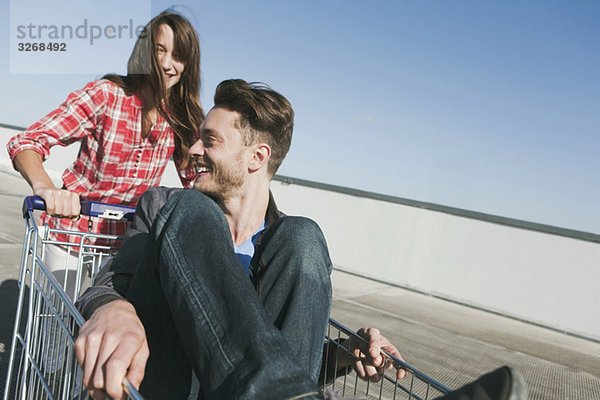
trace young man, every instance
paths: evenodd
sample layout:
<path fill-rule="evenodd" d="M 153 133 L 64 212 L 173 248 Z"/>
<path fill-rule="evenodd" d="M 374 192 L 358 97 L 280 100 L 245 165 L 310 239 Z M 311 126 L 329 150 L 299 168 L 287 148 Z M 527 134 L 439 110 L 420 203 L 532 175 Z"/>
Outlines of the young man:
<path fill-rule="evenodd" d="M 269 189 L 270 181 L 288 151 L 291 141 L 294 114 L 288 100 L 268 87 L 239 80 L 221 82 L 216 91 L 214 107 L 207 115 L 200 129 L 200 138 L 190 150 L 198 176 L 193 190 L 154 188 L 145 193 L 138 204 L 134 221 L 118 254 L 97 278 L 96 284 L 81 297 L 78 306 L 87 321 L 80 331 L 76 344 L 77 361 L 83 366 L 83 382 L 94 398 L 104 398 L 103 389 L 114 399 L 121 398 L 123 377 L 127 377 L 147 399 L 184 399 L 200 397 L 231 399 L 296 399 L 323 398 L 316 384 L 321 366 L 323 343 L 331 302 L 331 263 L 322 233 L 314 222 L 306 218 L 285 216 L 278 211 Z M 371 365 L 358 365 L 359 375 L 377 377 L 377 357 L 380 347 L 399 357 L 398 350 L 374 329 L 366 329 L 373 361 Z"/>
<path fill-rule="evenodd" d="M 142 382 L 141 391 L 148 398 L 188 398 L 192 367 L 203 391 L 208 398 L 280 398 L 317 395 L 318 391 L 315 383 L 320 370 L 323 340 L 331 303 L 330 260 L 323 235 L 315 223 L 306 218 L 282 216 L 268 190 L 271 179 L 288 151 L 291 141 L 294 113 L 288 101 L 281 95 L 262 85 L 250 84 L 240 79 L 220 83 L 215 94 L 215 106 L 208 114 L 200 130 L 200 140 L 190 149 L 198 176 L 193 190 L 155 188 L 145 194 L 138 205 L 135 220 L 109 270 L 99 277 L 100 286 L 93 287 L 83 295 L 78 305 L 88 321 L 82 328 L 76 345 L 78 358 L 84 369 L 83 382 L 92 391 L 104 388 L 113 397 L 120 398 L 122 377 L 126 375 L 135 384 Z"/>

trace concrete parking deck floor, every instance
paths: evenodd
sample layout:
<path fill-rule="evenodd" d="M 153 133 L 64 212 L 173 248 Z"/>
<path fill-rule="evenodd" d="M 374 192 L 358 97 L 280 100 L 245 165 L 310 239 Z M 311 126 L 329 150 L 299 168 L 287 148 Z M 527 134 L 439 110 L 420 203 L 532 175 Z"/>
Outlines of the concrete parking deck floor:
<path fill-rule="evenodd" d="M 447 386 L 456 388 L 482 374 L 502 365 L 512 366 L 522 373 L 529 387 L 529 399 L 600 399 L 600 344 L 507 318 L 334 270 L 333 277 L 334 297 L 332 317 L 354 330 L 362 326 L 377 327 L 396 344 L 407 362 Z M 0 385 L 3 392 L 16 303 L 17 286 L 16 282 L 20 258 L 24 225 L 21 216 L 22 197 L 31 193 L 23 179 L 0 171 L 0 199 L 3 209 L 0 218 Z"/>

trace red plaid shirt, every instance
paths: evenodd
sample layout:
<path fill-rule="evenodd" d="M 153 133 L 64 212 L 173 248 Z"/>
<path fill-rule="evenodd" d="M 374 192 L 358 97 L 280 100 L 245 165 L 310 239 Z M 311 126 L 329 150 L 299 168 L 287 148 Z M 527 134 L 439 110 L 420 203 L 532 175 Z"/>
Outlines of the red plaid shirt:
<path fill-rule="evenodd" d="M 158 185 L 167 163 L 174 151 L 174 135 L 170 126 L 160 115 L 146 138 L 142 138 L 142 100 L 134 95 L 128 95 L 116 84 L 107 80 L 100 80 L 87 84 L 83 89 L 72 92 L 61 106 L 37 122 L 24 132 L 12 138 L 7 145 L 11 160 L 21 151 L 31 149 L 41 154 L 44 160 L 49 156 L 51 146 L 65 146 L 79 141 L 81 145 L 78 159 L 62 174 L 63 188 L 79 194 L 81 199 L 135 207 L 139 198 L 148 188 Z M 68 219 L 50 218 L 44 214 L 41 219 L 53 228 L 88 232 L 88 221 L 85 216 L 76 221 Z M 123 222 L 104 220 L 94 221 L 94 232 L 109 234 L 124 234 L 126 227 Z M 182 170 L 180 158 L 173 158 L 183 186 L 190 187 L 196 177 L 192 166 Z M 64 235 L 57 235 L 56 240 L 73 242 Z"/>

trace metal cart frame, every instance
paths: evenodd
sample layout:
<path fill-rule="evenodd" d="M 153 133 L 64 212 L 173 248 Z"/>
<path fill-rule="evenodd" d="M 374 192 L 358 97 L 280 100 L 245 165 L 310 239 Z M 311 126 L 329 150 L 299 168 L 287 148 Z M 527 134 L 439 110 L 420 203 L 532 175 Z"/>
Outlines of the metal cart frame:
<path fill-rule="evenodd" d="M 381 352 L 384 359 L 383 366 L 391 366 L 391 369 L 379 368 L 383 373 L 381 381 L 375 383 L 362 380 L 353 369 L 353 364 L 360 358 L 364 357 L 363 353 L 355 354 L 355 349 L 368 349 L 368 342 L 352 330 L 330 318 L 325 338 L 326 347 L 325 356 L 325 364 L 334 363 L 333 372 L 328 377 L 326 372 L 322 388 L 336 390 L 341 396 L 352 396 L 363 395 L 370 399 L 411 399 L 420 400 L 433 399 L 448 393 L 450 389 L 403 361 L 384 351 Z M 339 365 L 337 363 L 338 356 L 334 361 L 328 359 L 337 353 L 343 353 L 346 363 Z M 402 380 L 398 380 L 396 373 L 398 369 L 402 369 L 407 373 Z"/>
<path fill-rule="evenodd" d="M 23 209 L 26 226 L 19 279 L 20 286 L 4 396 L 3 400 L 18 399 L 87 399 L 88 395 L 81 382 L 81 371 L 76 359 L 74 345 L 79 329 L 85 322 L 74 305 L 83 275 L 86 271 L 93 279 L 106 255 L 116 251 L 118 247 L 90 244 L 90 239 L 99 238 L 113 243 L 121 238 L 117 236 L 49 229 L 47 226 L 38 226 L 35 221 L 34 210 L 46 209 L 41 199 L 32 196 L 25 199 Z M 366 341 L 355 332 L 330 318 L 325 340 L 326 350 L 325 361 L 337 363 L 328 377 L 327 372 L 321 388 L 335 390 L 343 396 L 365 395 L 367 399 L 430 399 L 446 394 L 449 389 L 411 366 L 384 351 L 385 364 L 394 367 L 384 371 L 383 379 L 376 383 L 361 380 L 351 367 L 357 359 L 354 349 L 365 348 Z M 44 263 L 45 249 L 48 244 L 67 246 L 78 254 L 75 297 L 71 300 Z M 131 220 L 135 209 L 85 201 L 82 205 L 82 213 L 93 217 Z M 77 236 L 76 243 L 50 240 L 50 233 L 62 233 Z M 143 400 L 141 396 L 125 378 L 124 384 L 125 390 L 130 399 Z M 345 365 L 337 365 L 338 356 L 333 361 L 328 358 L 344 353 Z M 406 377 L 400 381 L 396 377 L 397 367 L 406 370 Z"/>
<path fill-rule="evenodd" d="M 24 200 L 23 215 L 26 224 L 19 276 L 19 291 L 4 396 L 4 400 L 15 399 L 83 399 L 89 397 L 81 383 L 81 370 L 77 363 L 74 346 L 78 331 L 85 321 L 74 306 L 84 273 L 93 278 L 107 255 L 116 251 L 117 247 L 111 245 L 122 238 L 118 236 L 60 230 L 37 225 L 33 210 L 45 210 L 45 205 L 41 198 L 32 195 Z M 66 248 L 68 253 L 78 254 L 74 298 L 69 298 L 58 281 L 45 265 L 46 245 L 59 245 Z M 96 218 L 123 219 L 131 220 L 136 209 L 93 202 L 82 202 L 81 214 Z M 66 234 L 74 240 L 67 242 L 62 242 L 51 239 L 51 233 Z M 125 381 L 126 390 L 132 399 L 142 399 L 132 385 Z M 94 239 L 101 239 L 109 245 L 93 244 Z"/>

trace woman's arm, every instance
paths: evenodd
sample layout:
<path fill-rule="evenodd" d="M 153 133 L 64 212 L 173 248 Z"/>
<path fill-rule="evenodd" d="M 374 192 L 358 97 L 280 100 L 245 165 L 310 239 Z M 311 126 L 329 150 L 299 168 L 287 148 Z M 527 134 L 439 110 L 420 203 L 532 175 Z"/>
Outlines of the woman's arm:
<path fill-rule="evenodd" d="M 65 190 L 56 188 L 43 166 L 42 161 L 42 157 L 38 152 L 29 149 L 22 151 L 16 155 L 13 161 L 15 167 L 27 181 L 31 187 L 34 195 L 42 197 L 46 204 L 46 213 L 53 216 L 75 218 L 80 214 L 80 202 L 78 194 Z"/>
<path fill-rule="evenodd" d="M 33 194 L 41 197 L 45 200 L 48 214 L 54 216 L 76 218 L 79 214 L 80 208 L 78 194 L 56 188 L 44 168 L 43 163 L 48 157 L 53 146 L 66 146 L 93 135 L 102 118 L 107 103 L 108 93 L 111 84 L 106 81 L 91 82 L 82 89 L 70 93 L 66 101 L 57 108 L 35 123 L 25 131 L 11 138 L 7 145 L 7 149 L 16 170 L 20 172 L 32 188 Z"/>

